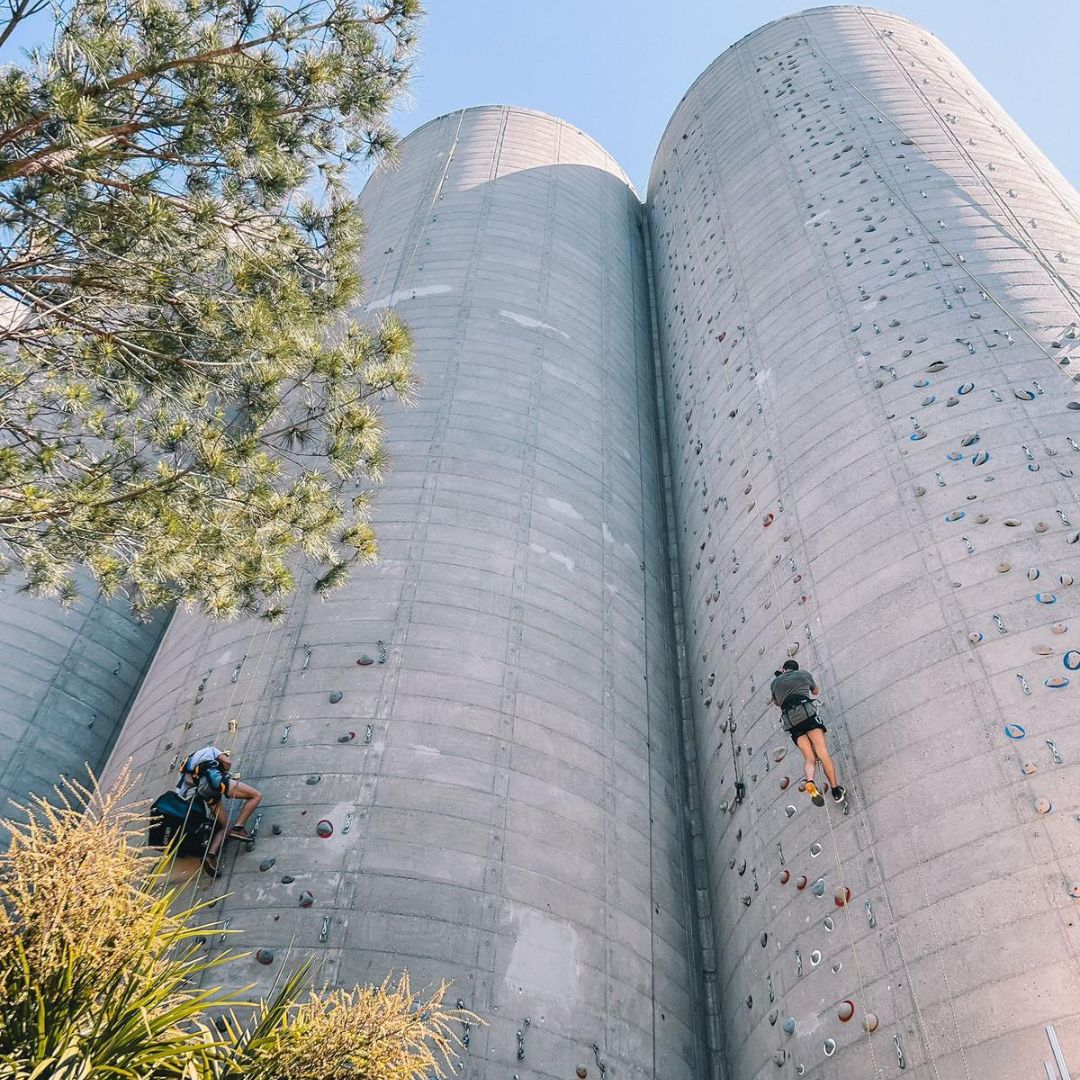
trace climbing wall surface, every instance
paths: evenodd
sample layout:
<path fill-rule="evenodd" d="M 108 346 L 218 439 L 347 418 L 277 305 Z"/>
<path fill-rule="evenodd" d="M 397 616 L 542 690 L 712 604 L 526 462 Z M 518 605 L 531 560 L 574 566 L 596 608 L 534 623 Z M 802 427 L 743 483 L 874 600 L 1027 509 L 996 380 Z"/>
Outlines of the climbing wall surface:
<path fill-rule="evenodd" d="M 868 8 L 826 8 L 787 18 L 755 32 L 718 58 L 679 104 L 653 165 L 649 204 L 691 673 L 719 963 L 718 979 L 727 1061 L 733 1076 L 884 1077 L 990 1080 L 1080 1071 L 1080 824 L 1080 737 L 1075 721 L 1080 683 L 1080 487 L 1080 390 L 1072 381 L 1079 364 L 1080 198 L 945 46 L 916 24 Z M 793 651 L 824 687 L 824 717 L 849 806 L 816 808 L 798 788 L 803 766 L 767 697 L 773 671 Z"/>
<path fill-rule="evenodd" d="M 279 629 L 177 617 L 113 756 L 113 765 L 132 757 L 151 796 L 169 784 L 181 755 L 211 740 L 236 746 L 240 772 L 264 791 L 254 851 L 227 852 L 214 893 L 231 893 L 214 912 L 261 954 L 240 964 L 234 979 L 268 988 L 292 949 L 318 958 L 336 983 L 375 982 L 406 966 L 417 985 L 452 978 L 452 995 L 488 1021 L 469 1030 L 465 1075 L 481 1078 L 604 1077 L 703 1077 L 681 754 L 675 717 L 676 689 L 658 471 L 657 428 L 640 203 L 611 157 L 579 131 L 553 117 L 493 106 L 432 120 L 404 141 L 398 167 L 375 174 L 364 191 L 366 319 L 393 305 L 411 326 L 422 384 L 416 406 L 387 418 L 393 472 L 376 499 L 382 560 L 325 601 L 301 598 Z"/>
<path fill-rule="evenodd" d="M 51 600 L 33 598 L 19 591 L 17 580 L 7 581 L 0 588 L 0 817 L 21 817 L 10 803 L 25 804 L 31 794 L 52 798 L 52 789 L 65 775 L 86 782 L 88 764 L 96 773 L 103 766 L 118 727 L 142 679 L 166 621 L 164 614 L 144 623 L 135 620 L 122 601 L 106 602 L 95 598 L 92 580 L 80 582 L 85 597 L 67 610 Z"/>

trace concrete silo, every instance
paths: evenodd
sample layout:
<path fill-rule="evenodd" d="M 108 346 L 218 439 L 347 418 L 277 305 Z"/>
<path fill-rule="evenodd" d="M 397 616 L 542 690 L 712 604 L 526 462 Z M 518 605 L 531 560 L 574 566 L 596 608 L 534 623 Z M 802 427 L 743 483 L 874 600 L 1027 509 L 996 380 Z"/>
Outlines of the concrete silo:
<path fill-rule="evenodd" d="M 119 726 L 151 660 L 166 620 L 163 614 L 143 623 L 133 618 L 122 601 L 106 602 L 93 596 L 92 582 L 82 582 L 87 597 L 66 609 L 53 600 L 33 598 L 19 591 L 16 580 L 0 587 L 0 816 L 18 816 L 9 803 L 25 804 L 32 794 L 51 798 L 53 787 L 65 776 L 86 782 L 88 766 L 96 772 L 103 767 Z"/>
<path fill-rule="evenodd" d="M 672 436 L 673 484 L 717 948 L 725 1056 L 732 1076 L 921 1077 L 943 1080 L 1055 1076 L 1080 1067 L 1078 762 L 1075 696 L 1080 692 L 1080 532 L 1080 392 L 1076 388 L 1080 198 L 947 48 L 911 21 L 867 8 L 824 8 L 783 19 L 744 38 L 705 71 L 678 106 L 655 159 L 648 200 L 664 379 Z M 816 808 L 796 789 L 803 767 L 767 697 L 773 671 L 792 648 L 825 689 L 825 716 L 849 806 Z"/>
<path fill-rule="evenodd" d="M 490 1078 L 601 1076 L 690 1078 L 707 1075 L 694 921 L 686 791 L 680 734 L 641 204 L 619 168 L 597 144 L 561 120 L 525 110 L 491 106 L 445 115 L 407 137 L 397 167 L 378 172 L 364 189 L 366 318 L 393 304 L 412 329 L 422 386 L 415 409 L 395 410 L 387 426 L 394 470 L 376 500 L 382 560 L 325 601 L 300 596 L 282 628 L 175 619 L 112 760 L 133 759 L 151 796 L 171 782 L 179 757 L 209 740 L 234 742 L 242 774 L 265 791 L 254 852 L 227 856 L 219 913 L 250 947 L 276 951 L 270 968 L 250 960 L 235 981 L 269 985 L 290 947 L 324 960 L 323 974 L 341 984 L 376 980 L 407 966 L 415 984 L 453 978 L 453 995 L 489 1022 L 470 1031 L 465 1075 Z"/>

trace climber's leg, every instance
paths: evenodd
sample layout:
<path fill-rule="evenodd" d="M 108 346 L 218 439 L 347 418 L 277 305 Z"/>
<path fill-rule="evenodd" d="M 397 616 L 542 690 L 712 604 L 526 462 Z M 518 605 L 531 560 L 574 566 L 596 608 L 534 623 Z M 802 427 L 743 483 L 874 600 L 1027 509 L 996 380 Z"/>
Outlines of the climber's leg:
<path fill-rule="evenodd" d="M 235 780 L 229 780 L 228 797 L 243 800 L 244 804 L 234 825 L 229 832 L 230 838 L 246 840 L 251 838 L 244 826 L 261 802 L 261 792 L 251 786 Z"/>
<path fill-rule="evenodd" d="M 808 733 L 807 737 L 810 742 L 813 754 L 821 763 L 829 783 L 834 790 L 840 790 L 842 795 L 843 789 L 838 786 L 835 767 L 827 748 L 825 737 L 825 731 L 821 728 L 815 728 Z"/>
<path fill-rule="evenodd" d="M 806 790 L 815 805 L 824 805 L 824 800 L 814 782 L 817 758 L 813 745 L 808 734 L 801 734 L 796 740 L 796 744 L 804 756 L 804 763 L 806 783 Z"/>

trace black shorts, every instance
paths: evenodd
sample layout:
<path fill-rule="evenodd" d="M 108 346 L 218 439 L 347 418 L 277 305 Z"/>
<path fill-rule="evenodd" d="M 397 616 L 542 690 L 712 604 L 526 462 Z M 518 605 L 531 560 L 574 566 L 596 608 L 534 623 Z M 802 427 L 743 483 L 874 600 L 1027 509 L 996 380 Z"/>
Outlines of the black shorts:
<path fill-rule="evenodd" d="M 802 721 L 790 729 L 789 733 L 793 742 L 797 743 L 798 738 L 816 729 L 826 733 L 827 729 L 820 719 L 814 718 Z"/>

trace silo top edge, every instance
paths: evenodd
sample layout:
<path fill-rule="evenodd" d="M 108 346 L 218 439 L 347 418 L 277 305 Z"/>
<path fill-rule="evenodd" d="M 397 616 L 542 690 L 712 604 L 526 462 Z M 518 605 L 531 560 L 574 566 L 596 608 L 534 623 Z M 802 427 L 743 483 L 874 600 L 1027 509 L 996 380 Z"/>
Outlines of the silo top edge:
<path fill-rule="evenodd" d="M 659 153 L 671 129 L 675 124 L 683 105 L 710 71 L 734 50 L 754 38 L 785 22 L 806 17 L 845 12 L 880 15 L 905 22 L 932 36 L 937 36 L 911 19 L 896 12 L 866 5 L 836 4 L 803 9 L 770 21 L 756 28 L 724 49 L 718 56 L 705 67 L 681 97 L 661 135 L 651 169 L 645 197 L 652 185 Z"/>
<path fill-rule="evenodd" d="M 554 114 L 524 106 L 505 104 L 488 103 L 455 109 L 431 118 L 401 137 L 402 144 L 428 127 L 445 120 L 449 117 L 465 113 L 499 112 L 503 111 L 532 116 L 555 122 L 564 126 L 591 143 L 608 158 L 617 174 L 639 198 L 637 191 L 626 172 L 611 152 L 595 138 L 576 125 Z"/>

